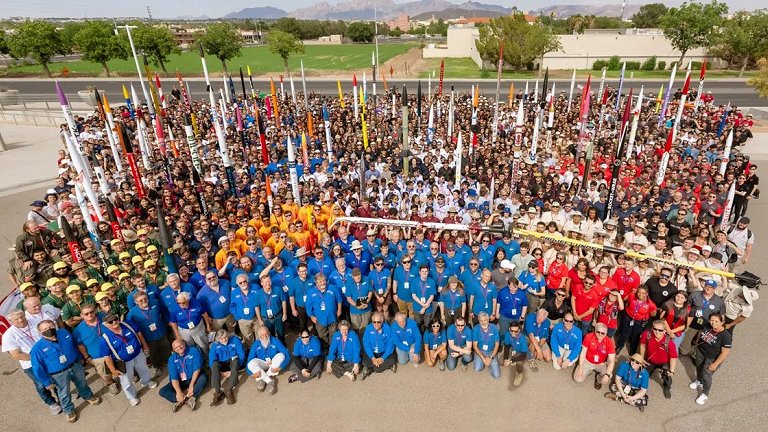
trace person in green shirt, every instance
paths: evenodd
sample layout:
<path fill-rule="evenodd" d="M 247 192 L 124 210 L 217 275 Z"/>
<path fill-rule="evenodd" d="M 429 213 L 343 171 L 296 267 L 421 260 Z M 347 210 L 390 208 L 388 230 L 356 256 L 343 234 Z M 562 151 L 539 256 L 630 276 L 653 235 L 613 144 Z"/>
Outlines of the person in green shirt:
<path fill-rule="evenodd" d="M 118 281 L 117 286 L 119 287 L 117 293 L 118 298 L 123 304 L 127 304 L 127 300 L 128 296 L 132 294 L 134 287 L 130 273 L 122 272 L 118 277 Z"/>
<path fill-rule="evenodd" d="M 42 298 L 42 304 L 49 304 L 61 310 L 68 300 L 65 293 L 66 281 L 55 277 L 50 277 L 46 284 L 49 290 L 48 295 Z"/>
<path fill-rule="evenodd" d="M 153 285 L 158 287 L 162 286 L 166 284 L 167 274 L 165 271 L 158 269 L 157 262 L 151 259 L 145 261 L 144 264 L 145 273 L 144 274 L 145 280 L 147 285 Z"/>
<path fill-rule="evenodd" d="M 116 314 L 122 320 L 127 312 L 126 307 L 121 304 L 117 301 L 112 301 L 106 292 L 99 292 L 94 297 L 96 301 L 97 306 L 97 315 L 101 318 L 104 316 L 111 314 Z"/>
<path fill-rule="evenodd" d="M 30 282 L 24 282 L 19 287 L 19 291 L 23 294 L 23 299 L 17 304 L 16 309 L 25 310 L 24 305 L 24 300 L 34 297 L 41 297 L 37 286 Z"/>
<path fill-rule="evenodd" d="M 80 315 L 81 310 L 84 305 L 88 304 L 95 306 L 95 302 L 93 298 L 90 294 L 84 294 L 82 289 L 79 285 L 73 284 L 67 287 L 66 293 L 69 300 L 62 308 L 61 318 L 70 328 L 74 328 L 82 319 Z"/>

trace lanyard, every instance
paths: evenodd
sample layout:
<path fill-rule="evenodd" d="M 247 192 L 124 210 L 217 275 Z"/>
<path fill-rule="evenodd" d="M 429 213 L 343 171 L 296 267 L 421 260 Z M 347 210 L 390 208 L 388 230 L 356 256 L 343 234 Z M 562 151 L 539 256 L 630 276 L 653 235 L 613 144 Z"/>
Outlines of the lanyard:
<path fill-rule="evenodd" d="M 419 280 L 421 295 L 422 293 L 421 297 L 426 298 L 426 292 L 428 287 L 428 283 L 425 281 Z"/>
<path fill-rule="evenodd" d="M 147 320 L 152 321 L 152 319 L 151 308 L 149 311 L 150 313 L 145 312 L 145 310 L 140 308 L 138 308 L 139 310 L 142 314 Z"/>
<path fill-rule="evenodd" d="M 345 347 L 348 340 L 342 337 L 341 340 L 341 356 L 344 357 L 345 351 Z"/>
<path fill-rule="evenodd" d="M 489 327 L 487 331 L 486 331 L 481 328 L 480 327 L 480 332 L 481 338 L 484 343 L 489 343 L 492 335 L 492 332 L 489 325 Z"/>
<path fill-rule="evenodd" d="M 458 331 L 457 329 L 455 337 L 457 345 L 461 346 L 463 344 L 464 340 L 464 336 L 463 331 Z"/>
<path fill-rule="evenodd" d="M 273 293 L 271 291 L 270 293 L 266 293 L 265 292 L 266 296 L 267 309 L 270 310 L 272 309 L 271 304 L 272 297 Z"/>
<path fill-rule="evenodd" d="M 30 342 L 30 343 L 34 344 L 35 340 L 34 339 L 34 335 L 31 328 L 29 327 L 26 328 L 30 331 L 27 331 L 20 328 L 19 329 L 26 337 Z"/>
<path fill-rule="evenodd" d="M 459 298 L 458 291 L 450 290 L 449 289 L 448 296 L 451 301 L 450 304 L 450 308 L 451 310 L 456 309 L 456 299 L 458 299 Z"/>

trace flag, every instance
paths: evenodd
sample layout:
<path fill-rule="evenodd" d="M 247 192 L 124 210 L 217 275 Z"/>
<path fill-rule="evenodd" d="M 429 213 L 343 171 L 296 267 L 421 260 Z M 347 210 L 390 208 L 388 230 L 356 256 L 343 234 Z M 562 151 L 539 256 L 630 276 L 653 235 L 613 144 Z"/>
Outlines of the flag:
<path fill-rule="evenodd" d="M 671 90 L 674 84 L 674 79 L 676 74 L 677 68 L 677 62 L 673 66 L 670 76 L 670 78 L 663 101 L 662 102 L 661 111 L 659 114 L 658 122 L 657 126 L 660 127 L 664 122 L 669 101 L 672 93 Z"/>
<path fill-rule="evenodd" d="M 734 180 L 731 184 L 726 200 L 723 205 L 723 212 L 721 217 L 720 230 L 727 231 L 731 216 L 732 213 L 735 194 L 736 181 Z"/>

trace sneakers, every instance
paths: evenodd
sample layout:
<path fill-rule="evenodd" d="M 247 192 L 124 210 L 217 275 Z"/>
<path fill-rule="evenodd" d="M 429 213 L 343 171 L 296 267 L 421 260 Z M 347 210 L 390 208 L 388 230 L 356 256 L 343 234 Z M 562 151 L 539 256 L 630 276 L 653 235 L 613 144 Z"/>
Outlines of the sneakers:
<path fill-rule="evenodd" d="M 518 372 L 515 376 L 513 380 L 513 386 L 516 387 L 520 386 L 523 378 L 523 374 Z"/>
<path fill-rule="evenodd" d="M 393 373 L 397 373 L 398 364 L 399 363 L 395 362 L 392 367 L 391 369 Z"/>
<path fill-rule="evenodd" d="M 108 386 L 108 393 L 113 396 L 117 395 L 120 391 L 116 383 L 113 383 Z"/>
<path fill-rule="evenodd" d="M 294 374 L 290 376 L 288 380 L 289 383 L 293 383 L 297 381 L 299 381 L 299 376 L 298 374 Z"/>
<path fill-rule="evenodd" d="M 704 405 L 708 399 L 708 397 L 706 394 L 702 393 L 696 400 L 696 403 L 699 405 Z"/>
<path fill-rule="evenodd" d="M 224 394 L 221 392 L 215 392 L 213 396 L 212 400 L 210 404 L 211 407 L 219 405 L 224 398 Z"/>
<path fill-rule="evenodd" d="M 86 400 L 90 405 L 98 405 L 100 404 L 102 400 L 100 397 L 96 396 L 92 396 L 91 398 Z"/>
<path fill-rule="evenodd" d="M 267 384 L 263 381 L 259 380 L 257 384 L 257 390 L 260 392 L 264 392 L 267 386 Z"/>
<path fill-rule="evenodd" d="M 618 401 L 618 397 L 615 393 L 611 392 L 606 392 L 604 395 L 605 398 L 615 401 Z"/>
<path fill-rule="evenodd" d="M 702 385 L 698 380 L 694 380 L 689 384 L 689 388 L 693 390 L 695 390 L 699 389 L 703 387 Z"/>
<path fill-rule="evenodd" d="M 50 411 L 52 415 L 57 415 L 62 412 L 61 406 L 56 403 L 52 403 L 54 404 L 48 405 Z"/>
<path fill-rule="evenodd" d="M 268 389 L 267 392 L 269 395 L 273 395 L 275 394 L 277 390 L 275 381 L 271 381 L 267 386 Z"/>
<path fill-rule="evenodd" d="M 70 423 L 73 423 L 77 421 L 78 420 L 78 416 L 77 412 L 72 412 L 66 416 L 66 421 Z"/>
<path fill-rule="evenodd" d="M 133 399 L 129 399 L 129 404 L 133 407 L 134 407 L 140 404 L 140 400 L 139 398 L 135 398 Z"/>
<path fill-rule="evenodd" d="M 536 360 L 532 359 L 528 361 L 530 370 L 533 372 L 538 372 L 539 369 L 537 364 Z"/>
<path fill-rule="evenodd" d="M 462 363 L 461 367 L 462 371 L 467 371 L 468 369 L 468 364 Z"/>
<path fill-rule="evenodd" d="M 638 408 L 640 412 L 644 412 L 645 408 L 645 405 L 638 405 Z"/>
<path fill-rule="evenodd" d="M 365 380 L 368 377 L 373 373 L 373 369 L 372 369 L 368 367 L 364 367 L 361 374 L 361 380 Z"/>
<path fill-rule="evenodd" d="M 440 361 L 439 368 L 440 371 L 445 371 L 446 369 L 446 365 L 445 361 Z"/>
<path fill-rule="evenodd" d="M 158 385 L 156 381 L 152 380 L 150 380 L 145 386 L 149 388 L 149 389 L 153 389 L 157 387 Z"/>
<path fill-rule="evenodd" d="M 667 387 L 663 387 L 663 394 L 666 399 L 671 399 L 672 395 L 671 394 L 671 389 Z"/>
<path fill-rule="evenodd" d="M 185 404 L 189 407 L 191 411 L 194 411 L 196 409 L 197 405 L 197 399 L 193 396 L 191 396 L 186 400 Z"/>
<path fill-rule="evenodd" d="M 178 412 L 180 408 L 184 405 L 184 402 L 177 402 L 172 405 L 172 412 L 174 413 Z"/>
<path fill-rule="evenodd" d="M 227 403 L 229 405 L 235 404 L 236 400 L 234 395 L 233 390 L 231 390 L 227 392 L 225 394 L 226 397 Z"/>

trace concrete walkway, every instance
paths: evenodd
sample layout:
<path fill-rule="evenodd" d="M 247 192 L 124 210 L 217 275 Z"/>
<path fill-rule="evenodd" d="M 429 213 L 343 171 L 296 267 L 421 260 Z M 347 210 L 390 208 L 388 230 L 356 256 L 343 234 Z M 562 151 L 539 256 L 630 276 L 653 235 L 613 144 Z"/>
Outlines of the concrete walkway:
<path fill-rule="evenodd" d="M 0 152 L 0 196 L 43 184 L 49 184 L 57 175 L 57 167 L 56 163 L 58 150 L 64 148 L 59 136 L 57 127 L 37 127 L 0 124 L 0 131 L 6 144 L 7 151 Z"/>

